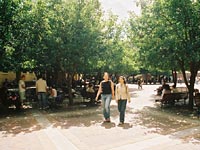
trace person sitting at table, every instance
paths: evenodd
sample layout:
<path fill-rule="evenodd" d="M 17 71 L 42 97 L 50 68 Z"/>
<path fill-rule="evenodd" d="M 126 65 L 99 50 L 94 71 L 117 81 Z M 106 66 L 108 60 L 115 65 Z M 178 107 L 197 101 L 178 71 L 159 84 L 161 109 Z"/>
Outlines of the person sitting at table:
<path fill-rule="evenodd" d="M 94 85 L 92 83 L 88 83 L 90 84 L 86 87 L 86 91 L 88 95 L 88 96 L 90 99 L 90 103 L 94 103 L 95 97 L 96 93 L 95 95 Z"/>
<path fill-rule="evenodd" d="M 56 102 L 55 102 L 57 95 L 57 91 L 54 87 L 50 87 L 49 90 L 49 95 L 48 99 L 49 99 L 50 106 L 51 108 L 54 104 L 55 105 Z"/>
<path fill-rule="evenodd" d="M 162 91 L 162 98 L 163 96 L 163 95 L 167 93 L 171 93 L 171 90 L 169 84 L 167 84 L 165 80 L 163 80 Z"/>
<path fill-rule="evenodd" d="M 86 89 L 86 92 L 93 93 L 95 93 L 93 84 L 91 83 L 90 82 Z"/>
<path fill-rule="evenodd" d="M 161 95 L 162 96 L 165 92 L 169 92 L 167 93 L 171 92 L 171 90 L 169 84 L 168 85 L 164 79 L 162 82 L 162 86 L 160 86 L 160 87 L 156 89 L 157 93 L 157 95 Z"/>

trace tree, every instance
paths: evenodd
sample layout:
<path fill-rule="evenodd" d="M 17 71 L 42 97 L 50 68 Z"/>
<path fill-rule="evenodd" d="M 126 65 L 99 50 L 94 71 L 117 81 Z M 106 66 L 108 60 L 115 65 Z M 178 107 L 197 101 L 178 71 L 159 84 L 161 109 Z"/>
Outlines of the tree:
<path fill-rule="evenodd" d="M 13 30 L 14 16 L 16 15 L 19 5 L 18 7 L 18 2 L 13 0 L 1 0 L 0 3 L 0 40 L 0 68 L 3 70 L 7 71 L 13 69 L 14 63 L 13 66 L 9 64 L 12 59 L 12 54 L 14 50 L 13 45 L 12 38 L 13 40 L 12 28 Z"/>
<path fill-rule="evenodd" d="M 44 66 L 47 59 L 44 59 L 47 53 L 46 45 L 46 41 L 49 30 L 48 21 L 46 17 L 48 13 L 45 6 L 45 3 L 40 0 L 34 3 L 32 0 L 23 0 L 25 1 L 17 0 L 10 0 L 6 1 L 2 1 L 3 5 L 2 6 L 3 15 L 1 15 L 2 23 L 2 40 L 1 48 L 3 53 L 2 56 L 2 69 L 12 70 L 18 72 L 25 71 L 29 71 L 39 66 L 40 69 L 44 69 Z"/>
<path fill-rule="evenodd" d="M 104 46 L 102 50 L 102 51 L 99 52 L 100 55 L 98 64 L 99 70 L 103 71 L 107 71 L 111 73 L 120 74 L 125 74 L 123 75 L 129 74 L 133 74 L 131 73 L 138 69 L 134 58 L 135 52 L 135 48 L 129 45 L 129 39 L 127 39 L 126 34 L 125 22 L 121 22 L 118 20 L 118 16 L 114 15 L 110 12 L 108 17 L 104 20 L 103 24 L 104 24 L 102 45 Z"/>
<path fill-rule="evenodd" d="M 77 73 L 97 73 L 104 71 L 108 71 L 112 73 L 119 73 L 123 74 L 130 73 L 137 68 L 133 58 L 136 49 L 128 44 L 128 40 L 125 35 L 124 24 L 119 24 L 116 16 L 111 15 L 107 21 L 104 17 L 99 0 L 73 0 L 69 1 L 57 0 L 59 1 L 51 0 L 39 0 L 35 1 L 31 0 L 2 0 L 0 8 L 2 13 L 0 17 L 1 36 L 0 45 L 2 55 L 1 64 L 3 69 L 12 70 L 19 73 L 22 71 L 33 71 L 37 74 L 38 73 L 52 74 L 56 78 L 59 85 L 63 84 L 67 73 L 67 83 L 69 88 L 70 100 L 71 105 L 73 102 L 71 92 L 71 87 L 73 75 Z M 62 77 L 58 76 L 62 73 Z"/>
<path fill-rule="evenodd" d="M 72 93 L 71 95 L 72 78 L 75 73 L 81 73 L 85 72 L 89 70 L 94 66 L 95 62 L 94 58 L 98 58 L 98 50 L 100 49 L 99 44 L 101 41 L 101 17 L 102 13 L 101 11 L 99 2 L 97 0 L 89 1 L 79 0 L 81 1 L 69 1 L 58 3 L 52 3 L 51 8 L 57 8 L 52 10 L 50 20 L 50 24 L 52 31 L 52 33 L 49 39 L 51 42 L 48 43 L 51 64 L 56 66 L 63 74 L 67 73 L 68 75 L 67 81 L 69 89 L 70 104 L 73 104 Z"/>
<path fill-rule="evenodd" d="M 179 1 L 171 0 L 167 1 L 161 0 L 155 0 L 154 3 L 144 10 L 142 15 L 139 19 L 140 24 L 135 26 L 135 22 L 134 18 L 131 22 L 132 31 L 136 31 L 137 28 L 140 35 L 137 35 L 135 39 L 141 40 L 139 52 L 148 64 L 157 64 L 158 68 L 168 67 L 174 69 L 181 70 L 183 74 L 186 85 L 189 90 L 189 105 L 191 109 L 193 106 L 193 94 L 194 88 L 195 78 L 199 69 L 200 63 L 199 34 L 200 30 L 199 28 L 200 22 L 198 21 L 200 18 L 199 11 L 200 5 L 198 1 L 193 1 L 187 0 Z M 189 81 L 186 78 L 185 71 L 190 69 L 191 75 Z"/>

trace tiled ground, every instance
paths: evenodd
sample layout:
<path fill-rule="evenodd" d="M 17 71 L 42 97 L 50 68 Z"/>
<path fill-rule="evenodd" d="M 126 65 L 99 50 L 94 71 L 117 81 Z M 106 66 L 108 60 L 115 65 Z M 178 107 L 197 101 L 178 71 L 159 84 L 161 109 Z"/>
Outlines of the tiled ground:
<path fill-rule="evenodd" d="M 55 111 L 39 111 L 36 109 L 26 111 L 17 115 L 13 115 L 0 119 L 0 149 L 13 150 L 13 149 L 18 150 L 57 150 L 55 149 L 64 150 L 110 150 L 108 149 L 117 150 L 164 150 L 173 149 L 177 150 L 181 149 L 188 150 L 200 150 L 200 121 L 195 117 L 190 117 L 171 112 L 169 108 L 163 110 L 155 105 L 153 91 L 157 86 L 144 86 L 144 90 L 140 91 L 136 90 L 136 85 L 131 85 L 132 102 L 127 106 L 126 117 L 126 123 L 122 126 L 118 126 L 118 115 L 116 102 L 112 100 L 111 107 L 111 115 L 112 123 L 102 123 L 102 112 L 101 107 L 88 107 L 90 108 L 81 107 L 80 109 L 74 108 L 69 109 L 65 107 L 62 109 Z"/>

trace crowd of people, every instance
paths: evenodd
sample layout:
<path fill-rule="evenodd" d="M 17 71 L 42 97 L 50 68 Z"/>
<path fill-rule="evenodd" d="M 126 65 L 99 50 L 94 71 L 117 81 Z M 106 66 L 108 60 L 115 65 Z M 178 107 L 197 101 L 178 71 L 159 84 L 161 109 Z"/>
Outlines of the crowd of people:
<path fill-rule="evenodd" d="M 89 80 L 83 80 L 85 81 L 81 83 L 81 88 L 83 84 L 84 90 L 89 96 L 90 100 L 91 103 L 98 102 L 100 97 L 102 103 L 103 111 L 103 115 L 105 119 L 104 123 L 105 122 L 110 122 L 110 104 L 112 99 L 115 99 L 118 105 L 118 109 L 120 116 L 119 118 L 120 124 L 123 124 L 125 120 L 125 113 L 127 101 L 130 102 L 130 98 L 128 86 L 127 86 L 125 77 L 121 76 L 117 77 L 113 75 L 111 76 L 106 72 L 105 71 L 102 82 L 98 81 L 94 77 Z M 58 96 L 58 92 L 54 86 L 49 86 L 48 88 L 47 81 L 40 75 L 39 74 L 38 78 L 35 83 L 35 89 L 36 87 L 35 93 L 37 96 L 38 103 L 39 105 L 39 109 L 47 110 L 45 109 L 47 109 L 54 104 Z M 26 100 L 26 91 L 27 89 L 25 81 L 26 77 L 25 75 L 21 75 L 21 77 L 18 83 L 18 89 L 20 106 L 22 109 L 25 104 Z M 8 82 L 6 79 L 3 85 L 3 86 L 8 88 Z"/>
<path fill-rule="evenodd" d="M 0 90 L 1 99 L 0 103 L 5 106 L 8 107 L 11 105 L 15 105 L 16 101 L 18 103 L 21 109 L 23 109 L 28 101 L 26 91 L 27 91 L 29 87 L 26 87 L 26 83 L 25 82 L 26 77 L 23 73 L 21 76 L 17 86 L 16 87 L 17 83 L 16 81 L 15 84 L 14 84 L 6 79 L 5 79 Z M 37 95 L 37 98 L 40 110 L 41 109 L 48 109 L 51 104 L 51 103 L 55 102 L 57 95 L 57 91 L 55 87 L 53 86 L 48 87 L 47 84 L 46 80 L 40 75 L 38 76 L 38 80 L 35 82 L 35 95 Z M 15 96 L 16 97 L 15 101 L 11 102 L 9 100 L 9 95 L 11 96 Z M 9 93 L 14 93 L 14 95 L 12 95 Z M 30 93 L 33 94 L 34 94 L 34 93 Z M 16 90 L 17 89 L 19 90 Z"/>

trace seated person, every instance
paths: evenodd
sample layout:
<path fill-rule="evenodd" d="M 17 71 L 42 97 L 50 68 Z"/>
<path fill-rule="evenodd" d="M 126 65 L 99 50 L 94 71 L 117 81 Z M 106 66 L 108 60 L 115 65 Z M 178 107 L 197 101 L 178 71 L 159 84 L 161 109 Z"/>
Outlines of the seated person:
<path fill-rule="evenodd" d="M 171 93 L 171 90 L 169 84 L 168 84 L 164 81 L 163 80 L 162 91 L 162 98 L 163 96 L 163 95 L 167 93 Z"/>
<path fill-rule="evenodd" d="M 86 92 L 93 93 L 95 93 L 94 87 L 92 83 L 89 83 L 89 84 L 86 89 Z"/>
<path fill-rule="evenodd" d="M 95 92 L 94 87 L 92 83 L 88 83 L 90 84 L 86 87 L 86 90 L 88 98 L 90 98 L 90 102 L 93 103 L 94 103 L 96 93 L 95 95 Z"/>
<path fill-rule="evenodd" d="M 49 106 L 52 110 L 52 108 L 56 108 L 56 103 L 57 91 L 54 87 L 50 87 L 49 90 L 49 95 L 48 99 L 49 103 Z"/>
<path fill-rule="evenodd" d="M 51 87 L 49 89 L 49 97 L 48 97 L 50 102 L 53 102 L 51 101 L 55 102 L 55 98 L 57 97 L 57 90 L 55 88 Z"/>
<path fill-rule="evenodd" d="M 171 93 L 171 90 L 169 84 L 167 84 L 165 80 L 163 80 L 162 84 L 163 85 L 156 89 L 157 91 L 157 95 L 161 95 L 165 92 L 167 91 L 168 93 L 170 91 Z"/>
<path fill-rule="evenodd" d="M 162 87 L 163 90 L 169 90 L 167 91 L 171 90 L 169 84 L 164 83 Z"/>

